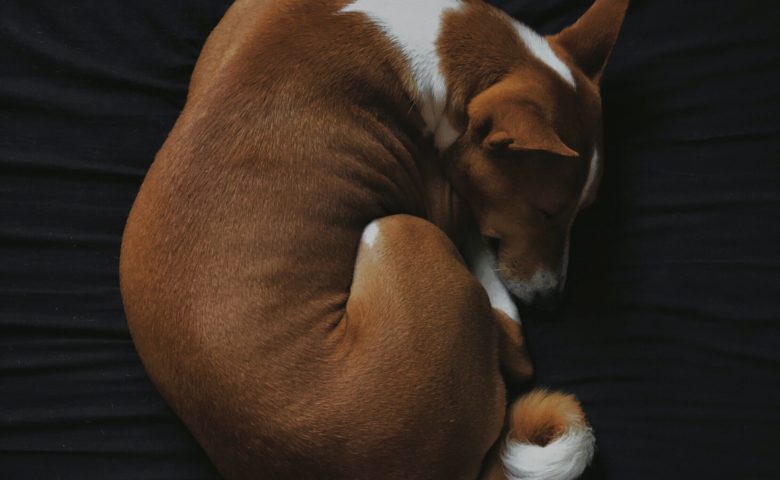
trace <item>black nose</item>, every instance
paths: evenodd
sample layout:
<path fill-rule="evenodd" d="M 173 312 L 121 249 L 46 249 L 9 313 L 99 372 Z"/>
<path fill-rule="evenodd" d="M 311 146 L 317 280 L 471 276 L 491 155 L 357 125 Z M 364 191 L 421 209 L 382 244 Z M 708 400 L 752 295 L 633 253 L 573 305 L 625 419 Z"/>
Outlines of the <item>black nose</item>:
<path fill-rule="evenodd" d="M 558 288 L 558 289 L 551 290 L 544 292 L 537 293 L 532 302 L 532 306 L 541 310 L 553 310 L 559 306 L 562 295 L 562 289 Z"/>

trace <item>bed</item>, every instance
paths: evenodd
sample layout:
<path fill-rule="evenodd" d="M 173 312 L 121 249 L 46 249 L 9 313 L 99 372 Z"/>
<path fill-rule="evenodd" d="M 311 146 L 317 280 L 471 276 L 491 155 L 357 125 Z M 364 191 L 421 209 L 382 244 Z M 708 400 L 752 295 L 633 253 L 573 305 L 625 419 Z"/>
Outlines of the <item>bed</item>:
<path fill-rule="evenodd" d="M 780 479 L 780 108 L 780 3 L 767 0 L 635 0 L 604 80 L 606 172 L 598 202 L 576 223 L 568 288 L 562 309 L 550 314 L 527 312 L 524 318 L 538 384 L 577 393 L 597 433 L 598 453 L 586 479 Z M 184 103 L 190 73 L 205 38 L 231 2 L 224 0 L 73 0 L 7 0 L 0 3 L 0 374 L 0 470 L 4 479 L 210 479 L 219 477 L 189 433 L 164 403 L 143 370 L 128 333 L 118 289 L 117 264 L 123 223 L 146 171 Z M 543 32 L 553 33 L 578 17 L 590 2 L 586 0 L 498 0 L 491 2 Z"/>

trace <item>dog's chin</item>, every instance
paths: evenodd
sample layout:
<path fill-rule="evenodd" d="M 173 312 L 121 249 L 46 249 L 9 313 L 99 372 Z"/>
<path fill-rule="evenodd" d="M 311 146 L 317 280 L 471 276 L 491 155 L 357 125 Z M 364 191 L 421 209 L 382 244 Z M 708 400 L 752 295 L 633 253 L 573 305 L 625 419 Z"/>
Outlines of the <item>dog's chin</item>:
<path fill-rule="evenodd" d="M 535 273 L 530 279 L 524 280 L 519 280 L 511 278 L 501 278 L 502 281 L 513 296 L 525 306 L 545 310 L 553 310 L 559 305 L 561 296 L 560 279 L 558 275 L 548 271 L 540 270 Z"/>
<path fill-rule="evenodd" d="M 501 250 L 498 241 L 490 241 L 490 237 L 482 237 L 486 247 L 491 254 L 494 260 L 499 279 L 512 296 L 514 300 L 524 306 L 544 310 L 553 310 L 559 306 L 563 282 L 559 274 L 546 269 L 539 269 L 529 279 L 518 279 L 511 270 L 503 265 L 501 259 Z"/>

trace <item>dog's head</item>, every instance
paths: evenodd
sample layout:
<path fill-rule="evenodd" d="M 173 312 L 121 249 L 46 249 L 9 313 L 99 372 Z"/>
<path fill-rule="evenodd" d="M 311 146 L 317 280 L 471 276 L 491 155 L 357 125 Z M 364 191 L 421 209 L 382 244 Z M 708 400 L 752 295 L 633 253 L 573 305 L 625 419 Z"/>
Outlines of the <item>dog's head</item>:
<path fill-rule="evenodd" d="M 576 214 L 593 201 L 602 171 L 601 110 L 599 83 L 622 22 L 627 2 L 622 0 L 599 0 L 577 23 L 556 35 L 545 38 L 536 37 L 537 45 L 526 42 L 529 52 L 528 61 L 514 67 L 510 73 L 475 96 L 468 104 L 468 125 L 466 132 L 450 150 L 452 182 L 469 204 L 475 216 L 481 234 L 497 258 L 497 270 L 506 287 L 524 303 L 551 307 L 559 297 L 565 283 L 570 231 Z"/>

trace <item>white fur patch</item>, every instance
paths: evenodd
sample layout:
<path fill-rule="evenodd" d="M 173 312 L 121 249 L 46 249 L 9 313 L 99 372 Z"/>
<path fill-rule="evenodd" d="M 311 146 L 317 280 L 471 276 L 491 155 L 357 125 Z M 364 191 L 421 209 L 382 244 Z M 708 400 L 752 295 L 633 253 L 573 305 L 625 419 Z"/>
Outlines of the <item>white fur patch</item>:
<path fill-rule="evenodd" d="M 372 221 L 364 230 L 361 239 L 362 243 L 371 248 L 375 243 L 379 236 L 380 230 L 377 221 Z"/>
<path fill-rule="evenodd" d="M 557 73 L 566 82 L 576 89 L 576 82 L 572 73 L 568 66 L 556 55 L 546 39 L 535 32 L 527 26 L 519 22 L 515 21 L 514 23 L 517 31 L 523 41 L 531 53 Z"/>
<path fill-rule="evenodd" d="M 501 311 L 519 323 L 520 319 L 518 310 L 508 291 L 500 279 L 496 271 L 497 262 L 492 252 L 485 245 L 481 245 L 472 249 L 470 262 L 472 274 L 477 278 L 485 289 L 487 293 L 492 307 Z"/>
<path fill-rule="evenodd" d="M 448 148 L 461 136 L 462 132 L 454 128 L 446 115 L 439 123 L 434 135 L 434 142 L 437 149 L 442 152 Z"/>
<path fill-rule="evenodd" d="M 545 269 L 539 269 L 529 280 L 521 281 L 512 281 L 508 282 L 509 290 L 517 297 L 526 304 L 531 304 L 538 293 L 552 291 L 556 289 L 560 281 L 560 275 Z"/>
<path fill-rule="evenodd" d="M 582 191 L 580 196 L 578 208 L 581 206 L 589 194 L 594 185 L 596 178 L 596 173 L 598 169 L 600 158 L 596 149 L 594 152 L 589 165 L 589 169 L 587 177 Z"/>
<path fill-rule="evenodd" d="M 342 9 L 344 13 L 355 12 L 364 14 L 386 34 L 401 50 L 408 61 L 414 84 L 411 93 L 426 125 L 426 133 L 434 136 L 436 147 L 441 150 L 448 148 L 461 133 L 455 131 L 446 119 L 445 113 L 447 98 L 446 82 L 441 71 L 437 45 L 443 14 L 449 10 L 461 8 L 461 0 L 356 0 Z M 447 125 L 440 125 L 446 121 Z"/>
<path fill-rule="evenodd" d="M 563 289 L 566 285 L 568 268 L 569 263 L 570 249 L 570 231 L 567 231 L 564 249 L 560 265 L 559 285 L 558 286 L 559 289 Z"/>
<path fill-rule="evenodd" d="M 590 428 L 579 426 L 571 428 L 562 436 L 545 446 L 541 446 L 509 440 L 502 453 L 502 459 L 505 471 L 509 480 L 573 480 L 579 477 L 590 462 L 594 453 L 595 438 Z"/>

